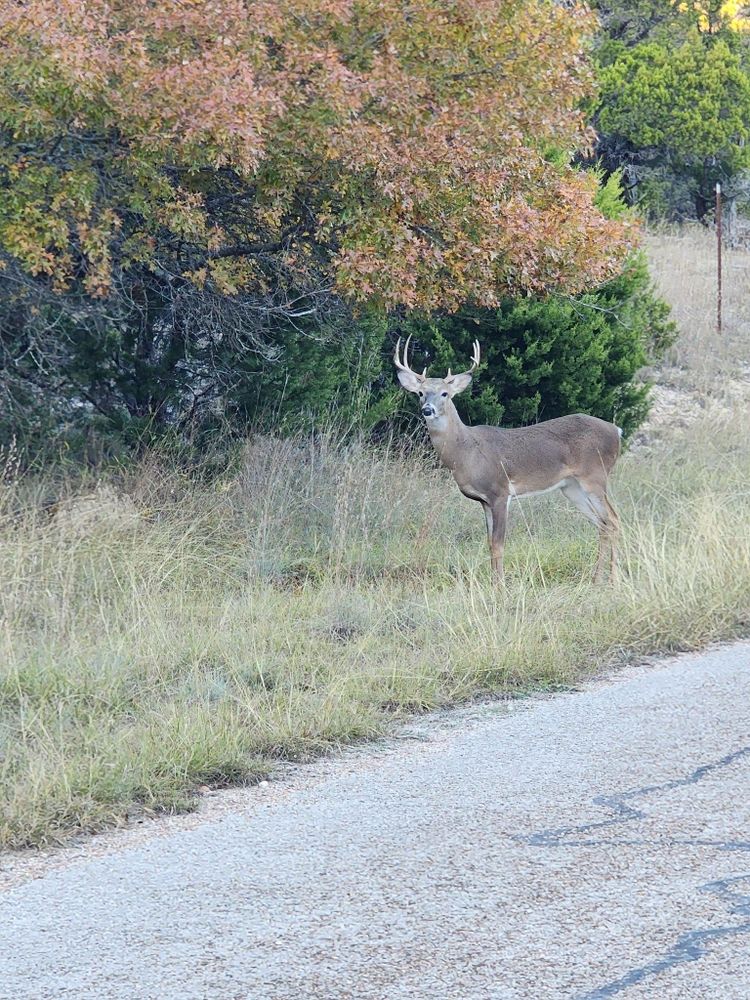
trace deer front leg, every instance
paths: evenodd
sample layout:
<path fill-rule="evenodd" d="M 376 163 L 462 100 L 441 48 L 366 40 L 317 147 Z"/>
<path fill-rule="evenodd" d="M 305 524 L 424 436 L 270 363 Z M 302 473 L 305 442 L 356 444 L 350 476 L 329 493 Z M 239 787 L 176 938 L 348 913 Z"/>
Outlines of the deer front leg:
<path fill-rule="evenodd" d="M 504 576 L 504 568 L 503 563 L 505 536 L 506 532 L 508 499 L 504 496 L 497 499 L 490 504 L 483 504 L 487 521 L 489 546 L 490 550 L 492 574 L 495 583 L 502 583 Z"/>
<path fill-rule="evenodd" d="M 595 585 L 604 582 L 604 568 L 608 551 L 611 551 L 610 533 L 605 525 L 598 528 L 598 537 L 597 558 L 592 580 Z"/>
<path fill-rule="evenodd" d="M 492 553 L 493 518 L 492 513 L 492 508 L 488 502 L 482 500 L 481 502 L 484 512 L 486 525 L 488 546 L 490 551 L 490 556 Z"/>

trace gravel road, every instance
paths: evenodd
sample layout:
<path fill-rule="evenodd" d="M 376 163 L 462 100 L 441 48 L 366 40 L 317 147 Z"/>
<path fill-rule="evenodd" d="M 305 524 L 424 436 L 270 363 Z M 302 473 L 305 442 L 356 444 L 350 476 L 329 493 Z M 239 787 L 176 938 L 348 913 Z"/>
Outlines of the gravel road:
<path fill-rule="evenodd" d="M 389 741 L 312 764 L 268 785 L 206 798 L 201 815 L 92 839 L 83 847 L 42 857 L 0 859 L 7 887 L 0 895 L 0 997 L 4 999 L 147 1000 L 540 1000 L 644 1000 L 746 1000 L 750 995 L 750 643 L 628 671 L 575 693 L 514 703 L 479 705 L 417 721 Z"/>

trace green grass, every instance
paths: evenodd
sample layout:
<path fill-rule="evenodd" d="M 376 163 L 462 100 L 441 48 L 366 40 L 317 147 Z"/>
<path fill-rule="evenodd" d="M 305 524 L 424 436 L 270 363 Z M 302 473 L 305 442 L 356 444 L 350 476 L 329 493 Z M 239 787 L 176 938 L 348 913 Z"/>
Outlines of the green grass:
<path fill-rule="evenodd" d="M 611 588 L 589 584 L 595 549 L 594 531 L 560 498 L 531 499 L 513 513 L 507 554 L 508 586 L 498 591 L 489 581 L 482 509 L 464 498 L 430 455 L 341 442 L 332 435 L 289 441 L 255 438 L 232 473 L 209 485 L 155 456 L 101 484 L 47 477 L 15 478 L 10 468 L 0 489 L 0 848 L 41 845 L 124 821 L 138 813 L 191 808 L 197 786 L 252 782 L 280 758 L 305 759 L 335 744 L 378 735 L 394 717 L 491 692 L 509 693 L 571 685 L 596 668 L 657 651 L 688 649 L 747 632 L 750 613 L 750 422 L 742 411 L 725 427 L 708 418 L 663 447 L 622 457 L 612 488 L 623 521 L 622 580 Z"/>

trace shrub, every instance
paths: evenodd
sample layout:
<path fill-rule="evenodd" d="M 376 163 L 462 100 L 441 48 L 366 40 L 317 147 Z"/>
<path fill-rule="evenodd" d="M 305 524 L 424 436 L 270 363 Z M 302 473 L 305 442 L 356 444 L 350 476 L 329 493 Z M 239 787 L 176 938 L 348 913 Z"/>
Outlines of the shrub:
<path fill-rule="evenodd" d="M 234 424 L 292 432 L 320 425 L 328 421 L 333 411 L 339 426 L 367 426 L 370 407 L 377 402 L 377 394 L 371 390 L 381 374 L 383 366 L 383 346 L 387 330 L 386 316 L 373 310 L 361 312 L 355 321 L 347 310 L 346 318 L 323 327 L 311 325 L 309 329 L 300 326 L 283 328 L 277 336 L 279 352 L 272 360 L 256 355 L 236 358 L 235 377 L 236 385 L 227 402 L 226 414 Z M 376 406 L 374 420 L 381 413 Z"/>
<path fill-rule="evenodd" d="M 472 423 L 501 423 L 513 427 L 578 411 L 616 421 L 628 436 L 642 421 L 647 413 L 649 386 L 635 377 L 641 366 L 662 354 L 676 336 L 675 324 L 669 319 L 669 309 L 653 292 L 643 254 L 634 254 L 622 274 L 602 288 L 580 296 L 506 300 L 497 311 L 467 307 L 452 315 L 407 318 L 399 324 L 398 333 L 413 336 L 417 354 L 413 367 L 433 364 L 436 375 L 451 366 L 454 371 L 466 367 L 474 338 L 481 342 L 483 362 L 473 393 L 457 397 L 458 410 Z"/>

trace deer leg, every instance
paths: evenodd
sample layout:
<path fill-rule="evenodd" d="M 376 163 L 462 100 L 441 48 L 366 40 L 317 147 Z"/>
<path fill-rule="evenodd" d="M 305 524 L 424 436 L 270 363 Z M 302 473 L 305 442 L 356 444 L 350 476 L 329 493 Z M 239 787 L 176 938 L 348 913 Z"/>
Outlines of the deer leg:
<path fill-rule="evenodd" d="M 609 547 L 609 538 L 606 530 L 603 526 L 599 528 L 597 559 L 592 579 L 595 584 L 603 582 L 605 577 L 604 570 L 606 559 L 606 554 Z"/>
<path fill-rule="evenodd" d="M 595 583 L 602 582 L 607 553 L 609 552 L 610 577 L 613 581 L 616 568 L 616 555 L 615 548 L 619 522 L 617 515 L 606 494 L 606 486 L 600 483 L 584 482 L 570 478 L 561 491 L 577 508 L 586 518 L 594 523 L 598 530 L 598 548 L 597 559 L 593 577 Z"/>
<path fill-rule="evenodd" d="M 616 544 L 619 531 L 619 518 L 606 493 L 606 486 L 592 488 L 588 493 L 589 500 L 596 508 L 601 518 L 601 522 L 599 526 L 600 551 L 594 578 L 596 582 L 602 581 L 604 575 L 605 552 L 609 551 L 609 570 L 610 582 L 614 582 L 616 578 Z"/>
<path fill-rule="evenodd" d="M 506 495 L 492 502 L 490 509 L 490 515 L 492 523 L 492 529 L 489 535 L 492 573 L 495 583 L 502 583 L 504 576 L 503 556 L 506 530 L 508 501 Z"/>
<path fill-rule="evenodd" d="M 603 498 L 608 514 L 608 519 L 610 526 L 609 534 L 610 550 L 610 564 L 609 569 L 611 582 L 615 581 L 617 577 L 617 561 L 616 544 L 620 528 L 619 517 L 615 509 L 608 498 L 605 491 Z"/>
<path fill-rule="evenodd" d="M 492 508 L 491 508 L 490 504 L 482 500 L 481 502 L 484 513 L 486 525 L 488 545 L 490 552 L 490 556 L 492 556 L 492 546 L 493 524 Z"/>

